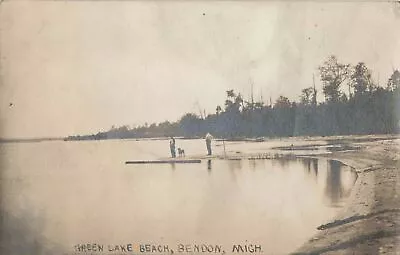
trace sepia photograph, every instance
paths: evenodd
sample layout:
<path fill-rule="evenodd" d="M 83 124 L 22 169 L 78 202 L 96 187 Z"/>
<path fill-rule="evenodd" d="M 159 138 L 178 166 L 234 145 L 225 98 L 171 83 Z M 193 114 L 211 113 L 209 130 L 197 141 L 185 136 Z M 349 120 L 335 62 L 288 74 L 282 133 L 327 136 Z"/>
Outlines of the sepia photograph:
<path fill-rule="evenodd" d="M 0 0 L 0 255 L 71 255 L 272 254 L 400 254 L 400 1 L 268 1 L 92 0 Z"/>

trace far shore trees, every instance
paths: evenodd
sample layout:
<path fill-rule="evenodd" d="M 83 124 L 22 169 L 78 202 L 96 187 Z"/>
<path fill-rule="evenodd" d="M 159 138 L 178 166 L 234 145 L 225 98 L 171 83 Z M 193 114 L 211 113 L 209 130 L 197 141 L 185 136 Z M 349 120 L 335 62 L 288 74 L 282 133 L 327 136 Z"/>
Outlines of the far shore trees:
<path fill-rule="evenodd" d="M 165 121 L 161 123 L 141 126 L 131 128 L 127 126 L 113 127 L 109 131 L 87 136 L 72 136 L 68 138 L 72 140 L 93 139 L 104 139 L 179 136 L 188 137 L 200 137 L 209 132 L 215 136 L 235 139 L 247 137 L 271 137 L 325 135 L 376 134 L 398 133 L 400 129 L 400 72 L 396 68 L 388 79 L 384 87 L 379 86 L 372 78 L 372 70 L 363 62 L 359 62 L 354 65 L 342 63 L 334 56 L 330 56 L 318 68 L 320 78 L 322 85 L 322 92 L 325 98 L 323 102 L 317 102 L 317 92 L 315 85 L 302 89 L 299 98 L 299 102 L 291 101 L 283 95 L 279 96 L 274 103 L 265 104 L 262 100 L 254 101 L 253 93 L 248 100 L 232 89 L 227 90 L 225 102 L 221 105 L 216 106 L 215 113 L 207 116 L 200 116 L 194 113 L 186 113 L 176 122 Z"/>

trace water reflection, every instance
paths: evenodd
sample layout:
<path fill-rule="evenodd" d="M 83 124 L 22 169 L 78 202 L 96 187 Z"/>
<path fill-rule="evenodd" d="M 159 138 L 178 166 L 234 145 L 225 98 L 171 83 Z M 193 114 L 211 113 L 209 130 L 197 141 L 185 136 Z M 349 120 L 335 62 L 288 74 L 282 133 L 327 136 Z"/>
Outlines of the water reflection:
<path fill-rule="evenodd" d="M 249 160 L 250 169 L 254 171 L 255 170 L 257 166 L 257 162 L 261 161 L 259 160 Z"/>
<path fill-rule="evenodd" d="M 302 161 L 304 166 L 305 166 L 308 171 L 309 174 L 311 170 L 311 163 L 312 159 L 305 159 Z"/>
<path fill-rule="evenodd" d="M 313 167 L 315 174 L 316 178 L 318 175 L 318 161 L 319 160 L 315 159 L 313 161 Z"/>
<path fill-rule="evenodd" d="M 281 159 L 276 159 L 277 162 L 281 168 L 285 170 L 288 165 L 288 163 L 292 160 L 285 158 L 279 158 Z"/>
<path fill-rule="evenodd" d="M 225 160 L 227 164 L 230 174 L 231 178 L 234 183 L 237 183 L 237 173 L 236 175 L 237 170 L 241 170 L 242 168 L 242 160 Z"/>
<path fill-rule="evenodd" d="M 343 192 L 343 188 L 341 184 L 341 170 L 340 172 L 341 163 L 337 161 L 329 161 L 327 166 L 326 187 L 325 191 L 327 195 L 330 199 L 332 201 L 330 201 L 332 205 L 336 205 L 341 197 L 342 197 Z"/>
<path fill-rule="evenodd" d="M 249 165 L 251 170 L 254 171 L 259 168 L 263 166 L 260 165 L 264 164 L 265 160 L 263 159 L 252 159 L 250 160 L 249 161 Z"/>
<path fill-rule="evenodd" d="M 304 167 L 308 174 L 313 176 L 316 181 L 318 177 L 318 159 L 314 158 L 304 158 L 300 161 L 302 161 Z"/>
<path fill-rule="evenodd" d="M 331 206 L 340 206 L 343 201 L 343 198 L 348 197 L 351 191 L 351 188 L 354 184 L 357 176 L 355 172 L 351 171 L 350 167 L 344 165 L 338 161 L 330 160 L 327 165 L 326 185 L 325 192 L 326 196 L 329 197 Z"/>
<path fill-rule="evenodd" d="M 299 159 L 287 158 L 282 158 L 278 159 L 270 160 L 263 159 L 241 160 L 219 160 L 221 161 L 225 161 L 231 174 L 232 179 L 236 182 L 238 181 L 238 170 L 243 171 L 246 167 L 248 161 L 248 169 L 253 172 L 258 171 L 268 170 L 265 165 L 267 161 L 274 169 L 284 172 L 288 171 L 289 175 L 291 170 L 301 170 L 296 167 L 296 162 L 302 164 L 305 176 L 301 177 L 305 180 L 311 179 L 320 187 L 321 187 L 326 199 L 324 203 L 331 207 L 340 207 L 343 203 L 344 199 L 350 194 L 352 187 L 356 180 L 357 176 L 355 172 L 349 167 L 336 160 L 320 160 L 316 158 L 303 158 Z M 207 160 L 207 169 L 211 175 L 211 160 Z"/>
<path fill-rule="evenodd" d="M 242 160 L 237 160 L 233 159 L 231 160 L 226 160 L 227 162 L 228 167 L 231 171 L 238 170 L 242 169 Z"/>

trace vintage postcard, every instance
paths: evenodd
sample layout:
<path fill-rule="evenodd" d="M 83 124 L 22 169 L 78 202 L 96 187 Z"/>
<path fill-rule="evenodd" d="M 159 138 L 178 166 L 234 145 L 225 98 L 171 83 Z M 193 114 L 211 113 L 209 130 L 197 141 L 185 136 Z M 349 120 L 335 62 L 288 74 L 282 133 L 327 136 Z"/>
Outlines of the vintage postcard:
<path fill-rule="evenodd" d="M 2 0 L 0 7 L 0 255 L 74 255 L 269 254 L 399 254 L 400 180 L 399 167 L 400 151 L 400 2 L 333 1 L 20 1 Z"/>

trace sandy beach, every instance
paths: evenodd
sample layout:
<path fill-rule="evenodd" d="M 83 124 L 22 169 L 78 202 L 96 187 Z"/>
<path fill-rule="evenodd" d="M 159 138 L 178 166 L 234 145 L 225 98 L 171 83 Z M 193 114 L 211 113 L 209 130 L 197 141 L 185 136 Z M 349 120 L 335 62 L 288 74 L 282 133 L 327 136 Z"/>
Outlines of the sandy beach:
<path fill-rule="evenodd" d="M 355 140 L 353 145 L 359 146 L 360 150 L 352 151 L 336 152 L 326 155 L 317 155 L 323 157 L 340 161 L 354 168 L 358 175 L 357 180 L 346 205 L 333 221 L 325 223 L 318 227 L 317 233 L 299 249 L 294 254 L 400 254 L 399 237 L 400 201 L 398 196 L 400 187 L 399 162 L 400 157 L 399 148 L 400 139 L 396 137 L 379 137 L 383 140 L 369 141 L 365 139 L 359 141 Z"/>

